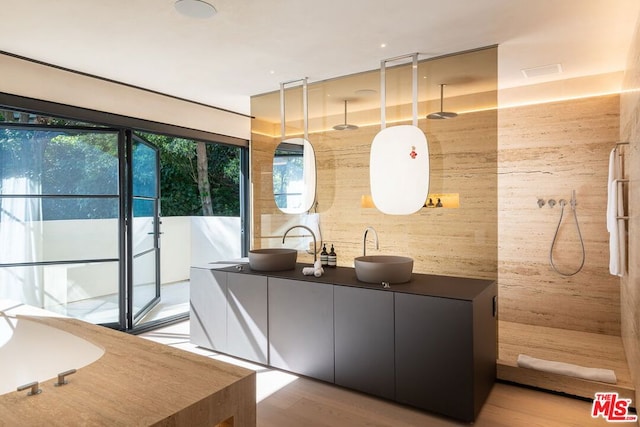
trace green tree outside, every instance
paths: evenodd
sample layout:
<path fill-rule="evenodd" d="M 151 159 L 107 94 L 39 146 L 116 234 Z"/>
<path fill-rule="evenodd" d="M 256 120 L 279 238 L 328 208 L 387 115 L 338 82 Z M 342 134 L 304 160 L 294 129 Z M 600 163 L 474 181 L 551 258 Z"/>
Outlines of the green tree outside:
<path fill-rule="evenodd" d="M 27 113 L 1 110 L 0 121 L 43 125 L 37 129 L 17 129 L 6 127 L 0 130 L 0 184 L 4 178 L 22 176 L 41 184 L 41 194 L 59 195 L 117 194 L 118 170 L 118 155 L 117 134 L 100 132 L 100 127 L 96 125 L 96 132 L 82 132 L 69 129 L 47 131 L 45 127 L 86 126 L 90 124 L 55 118 L 37 116 Z M 201 142 L 159 134 L 135 132 L 135 135 L 158 147 L 160 159 L 161 216 L 240 216 L 240 148 L 218 144 Z M 117 204 L 110 200 L 88 199 L 62 199 L 50 198 L 43 207 L 45 219 L 106 218 L 117 216 Z"/>

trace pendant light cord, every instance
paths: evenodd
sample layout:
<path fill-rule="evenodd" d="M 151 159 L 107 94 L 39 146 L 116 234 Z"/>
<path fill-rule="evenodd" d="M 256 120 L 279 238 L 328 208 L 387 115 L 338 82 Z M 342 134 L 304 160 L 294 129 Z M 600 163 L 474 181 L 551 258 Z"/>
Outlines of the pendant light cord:
<path fill-rule="evenodd" d="M 568 273 L 563 272 L 559 270 L 556 266 L 554 262 L 553 255 L 553 250 L 556 243 L 560 227 L 563 219 L 564 209 L 566 202 L 564 199 L 559 201 L 561 208 L 561 212 L 557 227 L 556 228 L 549 254 L 550 263 L 554 271 L 563 276 L 569 277 L 574 275 L 581 271 L 584 265 L 585 261 L 585 250 L 584 243 L 578 221 L 577 217 L 576 208 L 575 191 L 571 201 L 571 206 L 573 213 L 575 223 L 578 234 L 580 240 L 582 252 L 582 257 L 580 265 L 574 272 Z"/>

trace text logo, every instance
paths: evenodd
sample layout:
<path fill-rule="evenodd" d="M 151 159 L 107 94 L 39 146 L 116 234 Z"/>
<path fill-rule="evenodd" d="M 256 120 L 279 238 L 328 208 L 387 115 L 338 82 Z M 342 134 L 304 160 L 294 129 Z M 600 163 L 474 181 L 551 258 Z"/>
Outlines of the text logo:
<path fill-rule="evenodd" d="M 628 413 L 631 402 L 631 399 L 623 399 L 619 397 L 617 392 L 597 392 L 594 397 L 591 415 L 594 418 L 602 417 L 609 422 L 636 422 L 638 418 L 637 415 L 631 415 Z"/>

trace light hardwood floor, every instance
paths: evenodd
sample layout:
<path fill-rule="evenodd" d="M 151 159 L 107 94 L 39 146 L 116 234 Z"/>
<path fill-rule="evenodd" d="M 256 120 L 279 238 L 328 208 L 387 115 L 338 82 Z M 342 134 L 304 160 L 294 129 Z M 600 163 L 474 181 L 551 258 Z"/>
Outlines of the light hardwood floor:
<path fill-rule="evenodd" d="M 196 353 L 253 368 L 258 372 L 257 387 L 257 418 L 259 427 L 343 427 L 386 426 L 390 427 L 411 426 L 462 426 L 466 424 L 317 381 L 251 364 L 206 350 L 189 343 L 188 321 L 146 333 L 142 337 Z M 509 427 L 524 427 L 599 426 L 610 425 L 602 418 L 592 419 L 591 414 L 591 402 L 544 392 L 504 383 L 496 383 L 474 426 Z M 624 426 L 634 424 L 626 423 L 617 423 Z"/>
<path fill-rule="evenodd" d="M 259 403 L 257 410 L 258 427 L 274 427 L 379 426 L 433 426 L 437 427 L 463 426 L 467 424 L 374 398 L 330 385 L 306 379 L 299 379 Z M 509 427 L 520 427 L 601 426 L 609 424 L 602 418 L 595 419 L 591 418 L 591 403 L 584 401 L 498 382 L 494 387 L 474 426 Z"/>

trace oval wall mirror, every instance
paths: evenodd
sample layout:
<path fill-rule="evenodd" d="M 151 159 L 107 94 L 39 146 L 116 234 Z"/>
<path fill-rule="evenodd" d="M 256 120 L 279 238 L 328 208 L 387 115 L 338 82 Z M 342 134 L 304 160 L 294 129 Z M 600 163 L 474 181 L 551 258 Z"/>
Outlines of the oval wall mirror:
<path fill-rule="evenodd" d="M 283 141 L 276 147 L 273 158 L 273 193 L 276 205 L 282 212 L 290 214 L 304 213 L 311 209 L 315 200 L 316 180 L 316 166 L 314 150 L 310 142 L 303 138 L 291 138 Z"/>
<path fill-rule="evenodd" d="M 316 166 L 314 150 L 308 139 L 308 93 L 307 78 L 280 83 L 280 92 L 281 135 L 283 140 L 275 149 L 273 160 L 273 194 L 276 205 L 283 213 L 294 214 L 305 213 L 313 207 L 316 195 Z M 285 85 L 302 81 L 303 120 L 304 124 L 304 138 L 292 138 L 286 139 L 285 98 Z"/>

